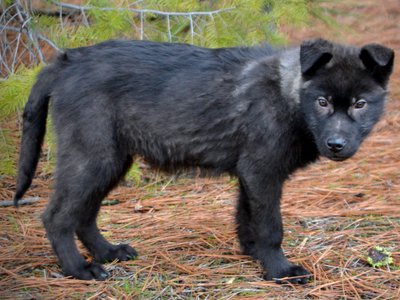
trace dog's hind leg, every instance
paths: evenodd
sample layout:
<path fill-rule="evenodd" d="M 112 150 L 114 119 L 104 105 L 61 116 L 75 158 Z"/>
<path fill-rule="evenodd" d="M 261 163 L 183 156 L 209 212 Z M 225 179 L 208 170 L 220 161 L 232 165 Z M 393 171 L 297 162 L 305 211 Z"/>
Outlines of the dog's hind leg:
<path fill-rule="evenodd" d="M 137 252 L 133 248 L 126 244 L 113 245 L 106 240 L 101 234 L 97 226 L 96 221 L 97 214 L 100 208 L 101 202 L 106 195 L 126 172 L 131 165 L 132 160 L 129 156 L 125 162 L 120 162 L 122 169 L 120 176 L 109 183 L 108 188 L 104 188 L 103 193 L 96 193 L 91 200 L 89 205 L 85 208 L 85 213 L 80 215 L 80 217 L 76 231 L 78 237 L 93 256 L 96 261 L 103 262 L 112 261 L 116 259 L 120 261 L 123 261 L 135 258 L 137 256 Z M 114 168 L 118 165 L 114 163 Z"/>
<path fill-rule="evenodd" d="M 135 250 L 128 246 L 115 246 L 107 242 L 101 235 L 96 225 L 96 218 L 102 199 L 119 180 L 130 164 L 131 158 L 119 156 L 108 149 L 97 149 L 88 154 L 80 148 L 78 152 L 72 146 L 64 150 L 61 146 L 56 174 L 55 192 L 43 216 L 43 220 L 50 242 L 65 275 L 87 280 L 92 279 L 103 280 L 109 275 L 99 264 L 86 262 L 77 249 L 74 238 L 76 232 L 83 243 L 92 253 L 96 259 L 102 260 L 125 259 L 136 254 Z"/>

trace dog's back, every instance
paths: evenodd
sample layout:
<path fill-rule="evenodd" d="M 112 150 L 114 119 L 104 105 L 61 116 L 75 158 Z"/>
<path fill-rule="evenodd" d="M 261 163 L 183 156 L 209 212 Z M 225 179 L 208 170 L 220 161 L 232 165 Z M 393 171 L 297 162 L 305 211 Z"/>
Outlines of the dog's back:
<path fill-rule="evenodd" d="M 163 168 L 198 166 L 233 172 L 245 134 L 246 112 L 251 104 L 232 95 L 243 67 L 251 60 L 268 57 L 274 52 L 267 46 L 260 48 L 246 48 L 206 49 L 183 44 L 169 44 L 134 41 L 111 41 L 95 46 L 68 50 L 56 64 L 62 64 L 63 69 L 52 92 L 52 109 L 56 131 L 60 143 L 70 148 L 74 140 L 81 144 L 83 139 L 89 148 L 95 147 L 96 139 L 92 138 L 99 131 L 102 137 L 112 138 L 131 155 L 138 154 L 142 155 L 157 166 Z M 93 139 L 93 145 L 88 143 Z M 76 140 L 77 135 L 82 137 Z"/>

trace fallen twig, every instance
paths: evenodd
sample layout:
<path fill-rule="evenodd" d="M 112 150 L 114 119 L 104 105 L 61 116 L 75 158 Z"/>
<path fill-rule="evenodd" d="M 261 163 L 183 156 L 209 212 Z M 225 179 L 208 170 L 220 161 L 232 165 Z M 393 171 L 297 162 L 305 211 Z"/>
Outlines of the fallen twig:
<path fill-rule="evenodd" d="M 25 205 L 32 204 L 37 202 L 42 199 L 38 197 L 30 197 L 32 198 L 28 198 L 18 201 L 18 205 Z M 0 201 L 0 207 L 3 207 L 14 206 L 14 201 L 12 200 L 8 201 Z"/>

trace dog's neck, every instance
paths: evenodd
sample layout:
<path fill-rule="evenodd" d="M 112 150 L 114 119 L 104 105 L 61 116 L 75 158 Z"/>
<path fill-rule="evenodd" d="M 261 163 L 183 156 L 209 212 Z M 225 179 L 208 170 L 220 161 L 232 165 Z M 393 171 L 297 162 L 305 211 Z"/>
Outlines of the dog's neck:
<path fill-rule="evenodd" d="M 300 65 L 300 48 L 293 48 L 282 52 L 279 61 L 280 84 L 282 96 L 290 102 L 297 106 L 300 102 L 300 90 L 302 82 L 301 70 Z"/>

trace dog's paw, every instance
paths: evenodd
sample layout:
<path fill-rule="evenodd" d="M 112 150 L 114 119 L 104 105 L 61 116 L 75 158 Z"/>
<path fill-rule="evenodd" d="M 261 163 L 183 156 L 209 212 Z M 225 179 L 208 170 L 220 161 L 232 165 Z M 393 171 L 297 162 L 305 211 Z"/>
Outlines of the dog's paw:
<path fill-rule="evenodd" d="M 72 270 L 67 270 L 63 271 L 64 275 L 66 276 L 70 276 L 76 279 L 87 280 L 97 280 L 102 281 L 109 277 L 109 273 L 99 264 L 95 263 L 84 262 L 86 263 L 80 265 L 76 268 Z"/>
<path fill-rule="evenodd" d="M 292 283 L 301 284 L 305 284 L 310 280 L 311 276 L 311 275 L 307 270 L 300 266 L 296 265 L 290 265 L 289 267 L 285 269 L 275 273 L 267 273 L 264 275 L 264 279 L 267 280 L 273 280 L 277 283 L 279 284 Z"/>
<path fill-rule="evenodd" d="M 101 262 L 110 262 L 116 260 L 121 261 L 125 261 L 133 259 L 135 259 L 138 255 L 135 249 L 130 246 L 126 244 L 122 244 L 118 245 L 115 245 L 111 247 L 106 249 L 100 254 L 95 254 L 95 260 Z"/>

